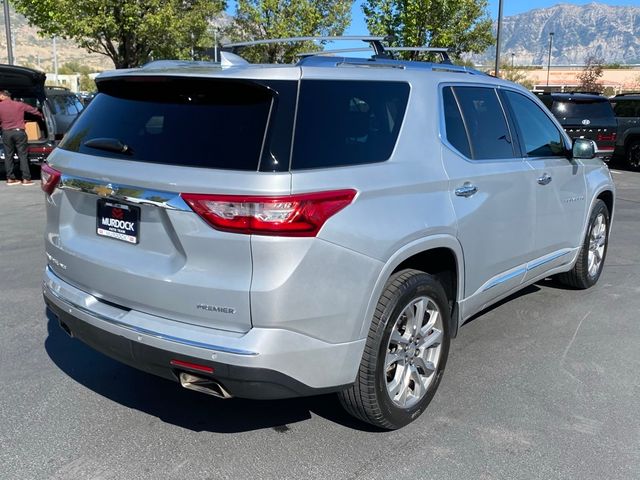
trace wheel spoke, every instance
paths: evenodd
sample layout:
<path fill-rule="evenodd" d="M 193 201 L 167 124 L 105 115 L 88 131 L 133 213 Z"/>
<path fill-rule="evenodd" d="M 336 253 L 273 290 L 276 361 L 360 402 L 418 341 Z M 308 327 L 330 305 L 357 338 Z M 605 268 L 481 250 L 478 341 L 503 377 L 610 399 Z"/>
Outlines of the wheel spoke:
<path fill-rule="evenodd" d="M 601 262 L 602 258 L 601 253 L 599 248 L 595 248 L 594 251 L 595 263 L 598 264 Z"/>
<path fill-rule="evenodd" d="M 420 339 L 419 346 L 422 349 L 428 349 L 440 345 L 442 337 L 442 331 L 433 327 L 430 334 Z"/>
<path fill-rule="evenodd" d="M 398 330 L 394 328 L 392 332 L 390 340 L 390 344 L 394 344 L 400 346 L 404 346 L 409 344 L 410 340 L 406 337 L 401 334 Z"/>
<path fill-rule="evenodd" d="M 440 313 L 436 308 L 432 308 L 427 310 L 429 318 L 426 324 L 422 327 L 420 335 L 423 336 L 427 334 L 439 320 Z"/>
<path fill-rule="evenodd" d="M 425 384 L 423 379 L 415 365 L 410 365 L 410 379 L 413 380 L 414 386 L 413 393 L 415 397 L 421 397 L 424 389 L 425 389 Z"/>
<path fill-rule="evenodd" d="M 411 379 L 411 372 L 409 368 L 405 368 L 403 377 L 400 383 L 401 385 L 400 393 L 399 402 L 402 406 L 406 406 L 407 399 L 409 392 L 409 383 Z"/>
<path fill-rule="evenodd" d="M 416 367 L 420 369 L 424 372 L 424 376 L 430 376 L 435 370 L 435 365 L 430 361 L 426 360 L 421 356 L 415 358 L 414 362 Z"/>
<path fill-rule="evenodd" d="M 387 387 L 389 395 L 393 400 L 397 396 L 401 389 L 402 388 L 406 370 L 406 365 L 401 366 L 399 364 L 392 381 L 388 383 Z"/>
<path fill-rule="evenodd" d="M 400 368 L 401 364 L 404 365 L 404 356 L 402 355 L 398 352 L 390 352 L 386 354 L 385 365 L 385 371 L 389 369 L 394 363 L 398 364 L 397 368 Z"/>
<path fill-rule="evenodd" d="M 418 334 L 422 326 L 424 320 L 425 310 L 425 299 L 421 299 L 416 302 L 407 309 L 409 313 L 408 312 L 407 326 L 410 335 L 414 335 Z"/>

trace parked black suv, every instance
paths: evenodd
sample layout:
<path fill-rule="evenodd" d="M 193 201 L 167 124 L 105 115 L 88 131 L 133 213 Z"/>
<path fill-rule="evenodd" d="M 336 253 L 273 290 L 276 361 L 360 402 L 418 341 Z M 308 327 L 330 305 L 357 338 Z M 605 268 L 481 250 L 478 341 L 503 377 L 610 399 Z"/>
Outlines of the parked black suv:
<path fill-rule="evenodd" d="M 538 95 L 540 99 L 560 122 L 564 129 L 571 138 L 584 138 L 594 140 L 598 147 L 598 156 L 607 162 L 612 158 L 617 134 L 617 122 L 612 108 L 607 98 L 597 94 L 570 92 L 568 93 L 543 93 Z"/>
<path fill-rule="evenodd" d="M 615 148 L 615 154 L 623 156 L 628 165 L 635 169 L 640 169 L 640 92 L 634 93 L 619 94 L 610 99 L 618 124 L 617 137 Z"/>
<path fill-rule="evenodd" d="M 55 120 L 53 116 L 51 107 L 47 98 L 44 85 L 46 78 L 45 73 L 24 67 L 9 65 L 0 65 L 0 89 L 9 91 L 12 95 L 13 99 L 24 102 L 38 109 L 43 113 L 44 119 L 35 118 L 27 118 L 29 123 L 27 130 L 29 139 L 28 144 L 28 156 L 31 165 L 39 165 L 44 161 L 55 146 Z M 0 142 L 0 170 L 4 171 L 4 149 Z"/>

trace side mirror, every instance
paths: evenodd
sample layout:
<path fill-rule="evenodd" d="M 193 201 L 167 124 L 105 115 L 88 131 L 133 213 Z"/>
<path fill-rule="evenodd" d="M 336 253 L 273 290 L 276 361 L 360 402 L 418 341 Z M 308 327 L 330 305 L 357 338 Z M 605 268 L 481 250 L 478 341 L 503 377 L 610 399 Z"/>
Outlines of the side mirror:
<path fill-rule="evenodd" d="M 572 157 L 576 159 L 591 159 L 595 158 L 597 149 L 597 144 L 592 140 L 579 138 L 574 140 L 572 151 Z"/>

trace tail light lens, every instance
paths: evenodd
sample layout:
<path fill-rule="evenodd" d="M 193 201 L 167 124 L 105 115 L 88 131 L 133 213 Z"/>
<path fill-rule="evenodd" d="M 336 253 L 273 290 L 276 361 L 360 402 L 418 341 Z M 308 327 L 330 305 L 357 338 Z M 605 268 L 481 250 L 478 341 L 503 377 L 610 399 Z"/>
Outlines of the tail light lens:
<path fill-rule="evenodd" d="M 614 132 L 612 133 L 598 133 L 596 139 L 597 141 L 614 142 L 615 142 L 616 138 L 616 133 Z"/>
<path fill-rule="evenodd" d="M 44 162 L 41 167 L 41 189 L 50 196 L 53 193 L 59 182 L 61 177 L 61 173 Z"/>
<path fill-rule="evenodd" d="M 215 229 L 237 233 L 264 235 L 308 237 L 315 237 L 327 220 L 352 202 L 357 192 L 353 190 L 339 190 L 326 192 L 299 194 L 277 197 L 196 194 L 180 194 L 186 203 L 202 218 Z"/>

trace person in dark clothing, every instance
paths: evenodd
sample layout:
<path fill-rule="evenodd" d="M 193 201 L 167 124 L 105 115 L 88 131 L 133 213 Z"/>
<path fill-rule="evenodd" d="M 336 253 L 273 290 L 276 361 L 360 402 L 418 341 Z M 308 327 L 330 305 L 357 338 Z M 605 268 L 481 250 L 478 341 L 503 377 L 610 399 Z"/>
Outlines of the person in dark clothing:
<path fill-rule="evenodd" d="M 10 92 L 4 90 L 0 90 L 0 127 L 2 130 L 2 141 L 4 145 L 5 155 L 5 169 L 7 177 L 7 185 L 33 185 L 30 172 L 27 153 L 27 149 L 28 139 L 25 130 L 25 122 L 24 117 L 25 113 L 29 113 L 43 119 L 43 114 L 35 108 L 22 102 L 12 100 Z M 13 156 L 17 150 L 22 177 L 22 183 L 15 178 L 14 169 L 14 161 Z"/>

